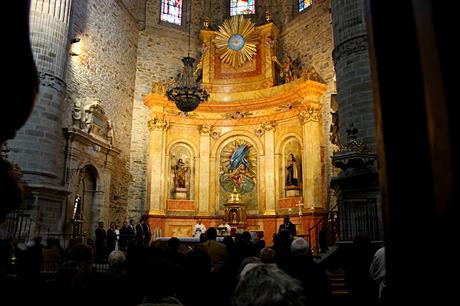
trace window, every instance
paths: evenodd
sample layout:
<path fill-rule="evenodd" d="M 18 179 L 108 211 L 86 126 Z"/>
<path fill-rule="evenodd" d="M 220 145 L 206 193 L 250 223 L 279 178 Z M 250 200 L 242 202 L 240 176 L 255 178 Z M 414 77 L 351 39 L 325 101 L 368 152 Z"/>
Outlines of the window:
<path fill-rule="evenodd" d="M 299 3 L 298 7 L 298 11 L 301 12 L 308 8 L 312 5 L 312 0 L 299 0 L 298 5 Z"/>
<path fill-rule="evenodd" d="M 181 25 L 182 17 L 182 0 L 161 0 L 161 9 L 160 20 L 178 25 Z"/>
<path fill-rule="evenodd" d="M 230 3 L 230 16 L 232 16 L 244 14 L 255 14 L 255 0 L 231 0 Z"/>

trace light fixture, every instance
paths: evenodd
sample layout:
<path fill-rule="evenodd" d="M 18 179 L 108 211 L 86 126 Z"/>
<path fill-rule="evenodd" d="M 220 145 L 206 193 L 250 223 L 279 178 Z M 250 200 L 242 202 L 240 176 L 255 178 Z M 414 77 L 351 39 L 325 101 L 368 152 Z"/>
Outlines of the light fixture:
<path fill-rule="evenodd" d="M 191 46 L 190 48 L 191 32 L 191 1 L 189 1 L 190 11 L 188 25 L 188 52 L 187 56 L 182 58 L 183 66 L 181 72 L 177 77 L 174 83 L 171 84 L 166 93 L 169 100 L 174 101 L 178 109 L 185 115 L 198 107 L 200 103 L 205 101 L 208 99 L 209 95 L 207 91 L 201 88 L 201 80 L 194 75 L 194 67 L 195 59 L 190 56 Z"/>
<path fill-rule="evenodd" d="M 81 39 L 79 38 L 73 38 L 70 43 L 71 43 L 70 54 L 72 56 L 79 56 L 81 49 L 80 51 L 81 45 Z"/>

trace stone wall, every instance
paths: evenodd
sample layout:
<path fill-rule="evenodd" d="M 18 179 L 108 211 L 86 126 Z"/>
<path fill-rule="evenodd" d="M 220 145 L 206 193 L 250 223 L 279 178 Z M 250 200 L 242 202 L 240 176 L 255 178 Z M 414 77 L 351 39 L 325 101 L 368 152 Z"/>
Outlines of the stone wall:
<path fill-rule="evenodd" d="M 130 152 L 129 145 L 131 141 L 134 91 L 136 71 L 137 49 L 137 21 L 130 12 L 136 5 L 128 9 L 121 1 L 113 0 L 92 0 L 88 1 L 75 1 L 72 8 L 71 31 L 70 37 L 81 37 L 81 54 L 70 58 L 67 74 L 67 89 L 66 111 L 63 115 L 64 126 L 71 126 L 71 111 L 73 104 L 77 101 L 84 105 L 99 100 L 108 118 L 113 122 L 114 134 L 113 143 L 114 147 L 120 150 L 120 154 L 113 160 L 113 170 L 111 177 L 110 195 L 105 198 L 111 201 L 103 204 L 115 211 L 120 207 L 126 207 L 128 199 L 128 188 L 132 179 L 129 168 L 129 160 Z"/>
<path fill-rule="evenodd" d="M 146 166 L 147 141 L 148 133 L 147 123 L 148 111 L 143 102 L 143 97 L 150 93 L 152 89 L 152 81 L 165 81 L 175 77 L 182 67 L 181 58 L 188 55 L 188 12 L 184 11 L 182 27 L 160 21 L 160 0 L 151 0 L 146 2 L 146 28 L 138 34 L 138 49 L 135 92 L 134 97 L 131 149 L 131 170 L 133 178 L 129 193 L 129 215 L 136 215 L 145 210 Z M 199 42 L 198 33 L 203 16 L 201 2 L 193 2 L 192 13 L 191 44 L 191 56 L 199 60 Z"/>
<path fill-rule="evenodd" d="M 280 61 L 284 60 L 285 56 L 291 56 L 293 60 L 299 58 L 304 68 L 313 66 L 328 87 L 323 99 L 323 134 L 325 138 L 323 151 L 324 151 L 323 157 L 325 161 L 324 177 L 325 179 L 323 183 L 325 192 L 327 192 L 327 188 L 333 171 L 331 163 L 329 162 L 333 152 L 336 148 L 332 146 L 329 140 L 331 121 L 331 114 L 330 103 L 331 95 L 335 93 L 335 74 L 332 56 L 333 45 L 332 20 L 328 0 L 318 0 L 313 2 L 312 6 L 300 13 L 297 13 L 297 6 L 292 2 L 290 6 L 284 6 L 283 10 L 281 10 L 278 18 L 286 23 L 280 25 L 281 30 L 279 43 L 280 49 L 279 53 Z"/>

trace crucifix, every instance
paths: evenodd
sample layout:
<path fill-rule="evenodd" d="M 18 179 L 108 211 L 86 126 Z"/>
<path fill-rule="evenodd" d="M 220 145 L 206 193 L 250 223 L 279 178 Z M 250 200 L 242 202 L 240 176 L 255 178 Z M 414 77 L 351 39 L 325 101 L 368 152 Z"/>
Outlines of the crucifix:
<path fill-rule="evenodd" d="M 301 200 L 300 198 L 298 204 L 295 205 L 297 206 L 299 210 L 298 212 L 300 224 L 300 233 L 298 234 L 302 235 L 303 231 L 302 218 L 302 208 L 304 205 L 301 201 Z"/>

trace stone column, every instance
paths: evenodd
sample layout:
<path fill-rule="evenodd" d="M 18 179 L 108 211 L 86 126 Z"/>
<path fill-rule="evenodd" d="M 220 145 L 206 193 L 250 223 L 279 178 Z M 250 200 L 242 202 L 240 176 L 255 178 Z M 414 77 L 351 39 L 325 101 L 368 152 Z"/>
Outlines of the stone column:
<path fill-rule="evenodd" d="M 264 215 L 276 215 L 275 206 L 275 195 L 276 191 L 275 186 L 275 149 L 274 138 L 275 124 L 272 122 L 267 122 L 262 124 L 262 127 L 265 131 L 264 138 L 265 136 L 265 190 L 266 198 L 265 196 L 266 203 L 265 208 Z"/>
<path fill-rule="evenodd" d="M 198 215 L 201 216 L 209 215 L 209 207 L 210 193 L 209 195 L 210 187 L 210 134 L 212 130 L 212 126 L 208 125 L 201 125 L 199 131 L 200 129 L 200 148 L 199 171 L 199 196 L 198 211 Z"/>
<path fill-rule="evenodd" d="M 323 208 L 322 194 L 321 189 L 321 141 L 322 137 L 321 116 L 321 105 L 318 103 L 307 103 L 305 108 L 299 115 L 303 125 L 302 129 L 303 135 L 303 147 L 302 170 L 304 208 Z"/>
<path fill-rule="evenodd" d="M 376 142 L 374 106 L 372 92 L 367 32 L 364 14 L 364 0 L 350 0 L 348 1 L 332 1 L 332 7 L 334 42 L 333 58 L 335 63 L 337 84 L 337 93 L 340 151 L 333 153 L 333 163 L 335 167 L 343 169 L 340 173 L 331 179 L 331 187 L 336 191 L 338 207 L 340 217 L 341 235 L 340 240 L 350 241 L 358 234 L 364 234 L 373 240 L 382 239 L 380 210 L 381 211 L 377 169 L 375 163 L 370 162 L 369 154 L 376 151 Z M 365 220 L 365 222 L 356 223 L 356 220 Z"/>
<path fill-rule="evenodd" d="M 165 146 L 166 136 L 165 130 L 169 127 L 169 122 L 156 116 L 148 121 L 149 133 L 147 160 L 147 198 L 146 209 L 150 215 L 162 216 L 165 215 L 165 209 L 164 188 L 166 176 L 164 172 L 165 166 L 165 158 L 166 150 Z"/>
<path fill-rule="evenodd" d="M 66 85 L 64 79 L 69 48 L 68 43 L 69 17 L 72 0 L 32 0 L 30 10 L 30 21 L 31 43 L 40 80 L 40 87 L 35 106 L 30 117 L 15 139 L 10 144 L 13 149 L 16 143 L 21 144 L 22 150 L 13 150 L 15 153 L 13 157 L 22 168 L 25 179 L 33 185 L 37 184 L 44 185 L 48 188 L 52 188 L 62 184 L 64 171 L 64 155 L 62 151 L 65 141 L 62 135 L 61 114 L 62 116 Z"/>
<path fill-rule="evenodd" d="M 332 1 L 333 30 L 334 34 L 334 45 L 333 57 L 335 65 L 337 84 L 337 90 L 339 133 L 340 143 L 345 145 L 347 138 L 346 129 L 348 129 L 352 123 L 361 132 L 358 136 L 369 149 L 375 151 L 376 140 L 375 133 L 374 104 L 373 104 L 368 47 L 366 27 L 364 16 L 364 0 L 351 0 L 349 1 Z"/>
<path fill-rule="evenodd" d="M 30 7 L 30 29 L 31 45 L 40 81 L 39 90 L 31 116 L 17 134 L 15 139 L 8 142 L 12 150 L 11 159 L 21 167 L 24 181 L 27 181 L 29 190 L 37 197 L 34 201 L 26 199 L 26 205 L 37 211 L 39 206 L 41 211 L 46 211 L 51 218 L 42 218 L 31 213 L 32 218 L 35 222 L 33 230 L 48 229 L 52 232 L 59 232 L 64 221 L 59 219 L 64 215 L 64 203 L 67 193 L 67 188 L 63 187 L 64 178 L 65 160 L 63 149 L 65 145 L 65 139 L 62 132 L 62 117 L 66 90 L 65 73 L 68 51 L 68 36 L 70 13 L 72 0 L 32 0 Z M 31 236 L 35 235 L 31 231 Z"/>

